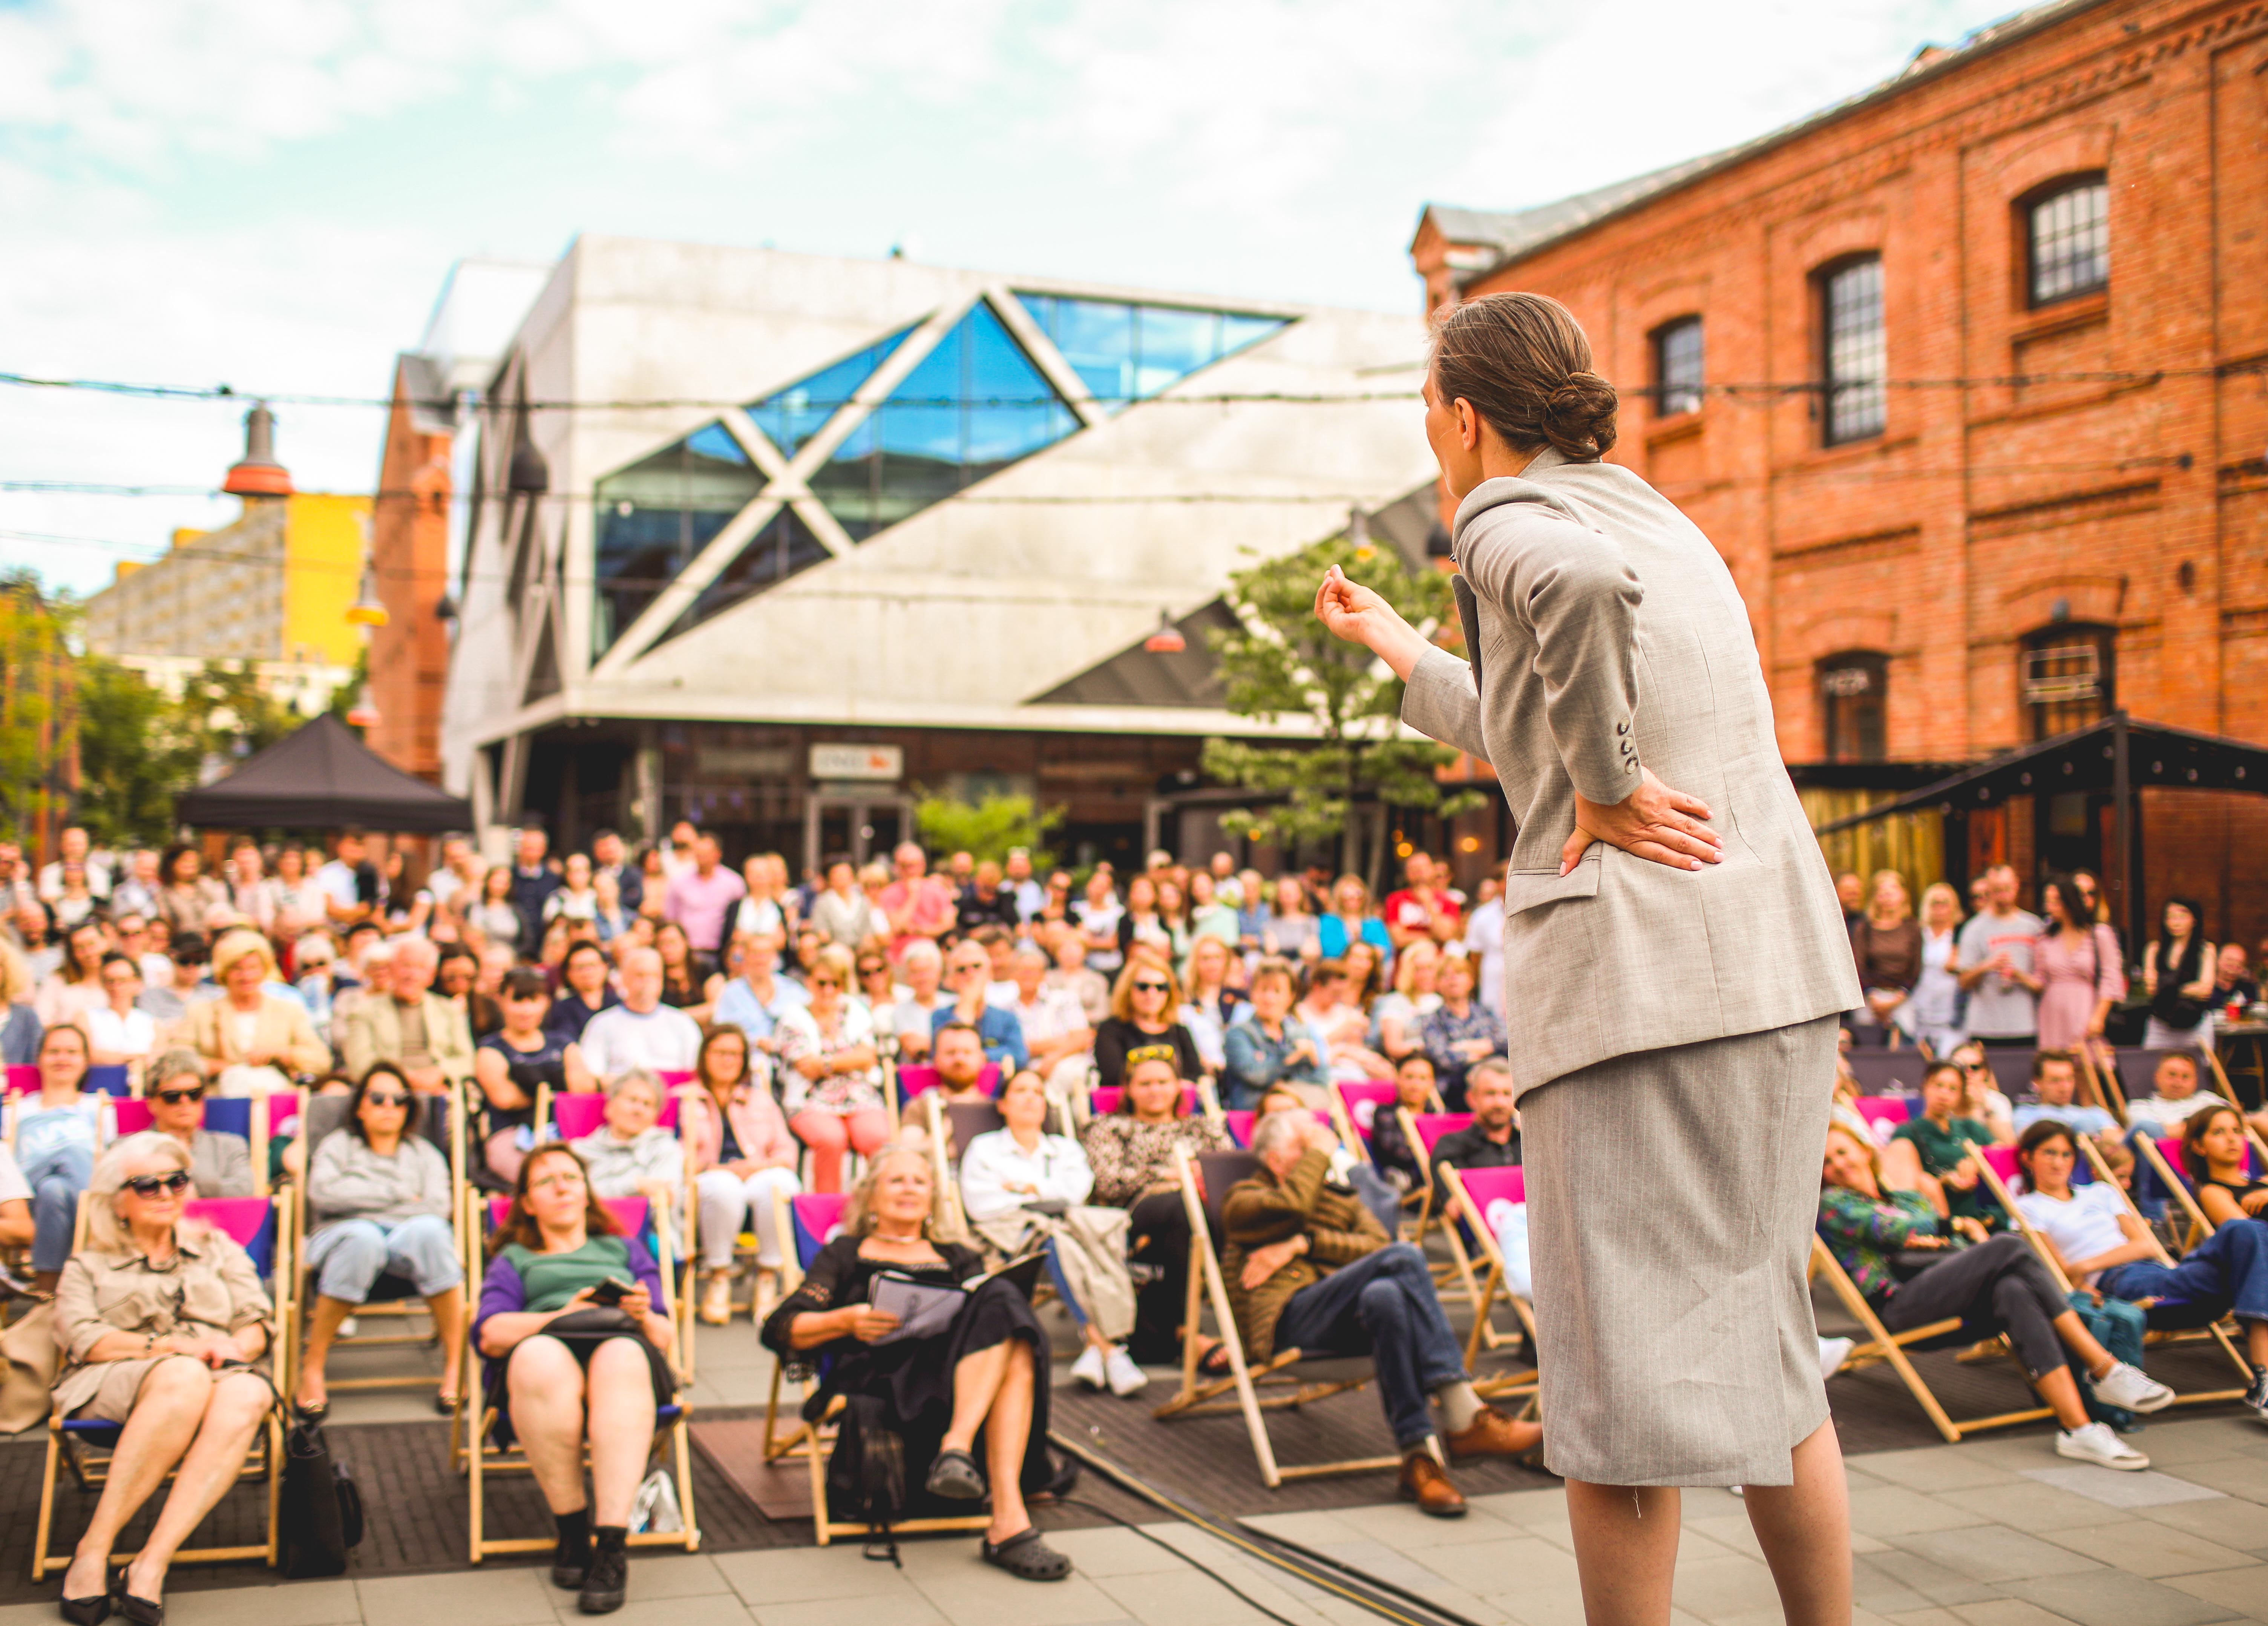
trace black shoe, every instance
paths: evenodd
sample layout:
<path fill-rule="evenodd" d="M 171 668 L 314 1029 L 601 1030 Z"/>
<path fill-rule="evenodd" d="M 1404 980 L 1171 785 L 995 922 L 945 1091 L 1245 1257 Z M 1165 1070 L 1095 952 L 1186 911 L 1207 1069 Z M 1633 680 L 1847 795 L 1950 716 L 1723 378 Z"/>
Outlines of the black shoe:
<path fill-rule="evenodd" d="M 60 1597 L 58 1600 L 60 1611 L 63 1618 L 76 1626 L 100 1626 L 112 1614 L 112 1599 L 107 1592 L 90 1597 L 79 1598 Z"/>
<path fill-rule="evenodd" d="M 578 1591 L 583 1587 L 592 1563 L 593 1544 L 588 1527 L 585 1524 L 579 1531 L 562 1531 L 556 1541 L 550 1573 L 552 1584 L 563 1590 Z"/>
<path fill-rule="evenodd" d="M 605 1545 L 595 1548 L 578 1593 L 578 1608 L 582 1613 L 594 1615 L 612 1612 L 622 1608 L 626 1595 L 627 1553 L 621 1546 Z"/>
<path fill-rule="evenodd" d="M 164 1626 L 165 1603 L 138 1598 L 125 1589 L 122 1571 L 116 1600 L 116 1613 L 134 1626 Z"/>
<path fill-rule="evenodd" d="M 2242 1400 L 2243 1406 L 2258 1420 L 2268 1423 L 2268 1368 L 2255 1367 L 2252 1379 Z"/>

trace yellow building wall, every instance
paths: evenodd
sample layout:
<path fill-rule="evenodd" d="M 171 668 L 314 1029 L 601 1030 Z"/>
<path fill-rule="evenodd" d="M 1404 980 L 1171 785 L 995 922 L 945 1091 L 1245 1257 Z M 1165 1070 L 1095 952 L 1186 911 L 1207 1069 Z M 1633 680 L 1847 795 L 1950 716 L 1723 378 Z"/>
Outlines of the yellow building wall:
<path fill-rule="evenodd" d="M 1853 871 L 1866 880 L 1883 868 L 1900 873 L 1918 915 L 1921 891 L 1945 877 L 1944 818 L 1933 809 L 1890 816 L 1818 839 L 1831 870 L 1837 875 Z M 1813 787 L 1799 788 L 1800 799 L 1814 828 L 1854 815 L 1876 803 L 1895 799 L 1896 792 L 1837 789 Z"/>
<path fill-rule="evenodd" d="M 357 597 L 372 500 L 365 496 L 305 492 L 288 498 L 282 658 L 287 661 L 312 660 L 338 666 L 353 666 L 362 647 L 362 629 L 346 620 L 346 611 Z"/>

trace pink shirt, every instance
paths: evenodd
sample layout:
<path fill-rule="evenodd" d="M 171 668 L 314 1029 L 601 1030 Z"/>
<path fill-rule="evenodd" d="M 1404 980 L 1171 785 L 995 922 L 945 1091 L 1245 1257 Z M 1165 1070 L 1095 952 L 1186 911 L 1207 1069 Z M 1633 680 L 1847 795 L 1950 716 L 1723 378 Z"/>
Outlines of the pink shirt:
<path fill-rule="evenodd" d="M 669 881 L 663 906 L 665 918 L 681 926 L 696 951 L 714 954 L 723 942 L 727 918 L 747 891 L 742 876 L 720 864 L 704 880 L 696 868 L 689 868 Z"/>
<path fill-rule="evenodd" d="M 894 936 L 890 953 L 895 957 L 916 936 L 937 937 L 950 927 L 955 915 L 952 893 L 945 883 L 936 876 L 924 876 L 915 883 L 909 924 L 912 931 Z M 884 911 L 894 915 L 908 908 L 908 884 L 902 881 L 894 881 L 882 891 L 880 901 Z"/>

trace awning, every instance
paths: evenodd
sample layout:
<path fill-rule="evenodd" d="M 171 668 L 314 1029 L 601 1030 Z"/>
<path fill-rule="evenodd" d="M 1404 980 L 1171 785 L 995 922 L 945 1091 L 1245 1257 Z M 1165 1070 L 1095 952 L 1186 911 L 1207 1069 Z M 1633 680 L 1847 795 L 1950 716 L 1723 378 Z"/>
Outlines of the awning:
<path fill-rule="evenodd" d="M 326 713 L 252 757 L 234 772 L 180 799 L 176 815 L 186 825 L 229 829 L 364 829 L 384 832 L 431 833 L 471 828 L 470 803 L 394 766 L 373 752 L 337 717 Z"/>

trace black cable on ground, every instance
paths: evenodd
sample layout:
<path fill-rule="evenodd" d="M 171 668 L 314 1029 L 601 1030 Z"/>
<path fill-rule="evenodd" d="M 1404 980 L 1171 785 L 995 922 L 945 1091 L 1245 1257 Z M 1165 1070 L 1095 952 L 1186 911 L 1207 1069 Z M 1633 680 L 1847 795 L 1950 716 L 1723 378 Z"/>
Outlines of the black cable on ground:
<path fill-rule="evenodd" d="M 1292 1576 L 1304 1584 L 1347 1600 L 1400 1626 L 1479 1626 L 1475 1622 L 1426 1599 L 1345 1565 L 1321 1558 L 1271 1535 L 1221 1522 L 1201 1507 L 1148 1482 L 1119 1464 L 1051 1429 L 1049 1441 L 1122 1489 L 1257 1560 Z M 1284 1626 L 1300 1626 L 1252 1598 L 1218 1571 L 1113 1511 L 1085 1501 L 1065 1498 L 1062 1503 L 1100 1514 L 1174 1554 Z"/>

